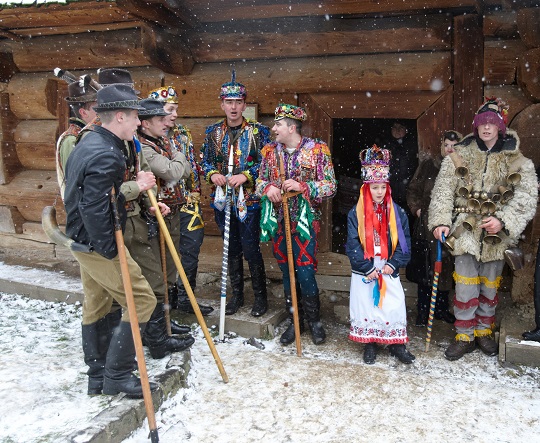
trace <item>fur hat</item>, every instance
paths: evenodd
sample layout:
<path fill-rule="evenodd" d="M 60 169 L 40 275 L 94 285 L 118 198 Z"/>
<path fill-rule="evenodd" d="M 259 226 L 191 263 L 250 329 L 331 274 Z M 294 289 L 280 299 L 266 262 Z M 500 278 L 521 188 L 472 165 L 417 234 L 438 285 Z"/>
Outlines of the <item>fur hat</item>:
<path fill-rule="evenodd" d="M 97 112 L 125 109 L 130 109 L 142 111 L 146 110 L 139 105 L 139 100 L 134 90 L 130 86 L 123 84 L 112 84 L 114 85 L 107 86 L 101 89 L 97 92 L 97 106 L 92 109 Z"/>
<path fill-rule="evenodd" d="M 140 110 L 138 114 L 140 120 L 149 119 L 156 116 L 166 116 L 171 114 L 166 112 L 163 107 L 164 105 L 162 101 L 150 98 L 146 99 L 142 100 L 138 104 L 145 110 Z"/>
<path fill-rule="evenodd" d="M 491 97 L 489 99 L 487 96 L 485 101 L 476 113 L 473 122 L 473 130 L 476 135 L 478 134 L 478 126 L 486 124 L 493 124 L 497 126 L 499 130 L 503 135 L 505 135 L 508 116 L 508 105 L 499 98 Z"/>
<path fill-rule="evenodd" d="M 103 69 L 98 69 L 98 83 L 102 85 L 103 87 L 114 84 L 120 84 L 127 85 L 134 89 L 134 83 L 132 79 L 131 75 L 128 70 L 117 68 L 107 68 Z M 136 95 L 140 93 L 140 91 L 135 90 Z"/>
<path fill-rule="evenodd" d="M 277 121 L 285 118 L 296 119 L 294 120 L 305 121 L 307 118 L 307 113 L 303 108 L 296 106 L 288 104 L 281 103 L 275 110 L 275 116 L 274 120 Z"/>
<path fill-rule="evenodd" d="M 380 149 L 377 145 L 373 145 L 371 148 L 362 150 L 359 156 L 362 167 L 361 175 L 364 183 L 388 183 L 390 176 L 390 169 L 389 171 L 391 156 L 390 151 L 386 149 Z"/>
<path fill-rule="evenodd" d="M 224 83 L 221 87 L 219 99 L 223 100 L 224 99 L 241 99 L 245 100 L 247 97 L 247 92 L 246 88 L 243 84 L 236 82 L 236 74 L 233 68 L 231 78 L 231 82 Z"/>
<path fill-rule="evenodd" d="M 157 88 L 149 92 L 148 98 L 158 100 L 163 103 L 167 103 L 178 104 L 178 98 L 177 94 L 175 90 L 172 86 L 163 87 Z"/>
<path fill-rule="evenodd" d="M 86 88 L 82 85 L 81 85 L 79 81 L 75 81 L 68 85 L 68 92 L 69 96 L 64 99 L 70 103 L 87 103 L 96 101 L 97 93 L 95 89 L 90 87 Z"/>

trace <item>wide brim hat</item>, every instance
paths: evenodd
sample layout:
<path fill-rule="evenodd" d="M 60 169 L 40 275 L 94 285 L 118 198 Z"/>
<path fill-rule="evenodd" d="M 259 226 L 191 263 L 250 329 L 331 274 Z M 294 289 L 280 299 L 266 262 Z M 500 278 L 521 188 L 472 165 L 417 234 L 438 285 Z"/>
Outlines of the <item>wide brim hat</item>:
<path fill-rule="evenodd" d="M 84 103 L 95 102 L 97 99 L 97 91 L 90 87 L 85 88 L 85 87 L 81 85 L 79 81 L 75 81 L 68 85 L 68 96 L 64 99 L 69 103 Z"/>
<path fill-rule="evenodd" d="M 274 121 L 278 121 L 284 118 L 288 118 L 301 121 L 305 121 L 307 119 L 307 115 L 306 110 L 298 106 L 288 104 L 280 103 L 275 110 L 275 116 Z"/>
<path fill-rule="evenodd" d="M 133 81 L 131 75 L 127 70 L 119 68 L 102 68 L 97 70 L 98 76 L 98 83 L 104 87 L 115 84 L 121 84 L 130 86 L 134 90 L 136 94 L 140 94 L 141 91 L 135 90 Z"/>
<path fill-rule="evenodd" d="M 178 104 L 178 96 L 173 86 L 166 86 L 164 87 L 157 88 L 149 92 L 148 98 L 158 100 L 163 103 L 167 103 Z"/>
<path fill-rule="evenodd" d="M 140 120 L 151 118 L 157 116 L 167 116 L 171 114 L 163 109 L 164 103 L 158 100 L 151 98 L 146 99 L 142 100 L 138 103 L 144 109 L 139 111 L 138 115 Z"/>
<path fill-rule="evenodd" d="M 123 84 L 114 84 L 109 86 L 104 87 L 97 92 L 97 106 L 93 107 L 94 111 L 99 112 L 118 110 L 123 110 L 121 109 L 144 111 L 145 108 L 140 106 L 140 102 L 134 90 L 130 86 Z"/>

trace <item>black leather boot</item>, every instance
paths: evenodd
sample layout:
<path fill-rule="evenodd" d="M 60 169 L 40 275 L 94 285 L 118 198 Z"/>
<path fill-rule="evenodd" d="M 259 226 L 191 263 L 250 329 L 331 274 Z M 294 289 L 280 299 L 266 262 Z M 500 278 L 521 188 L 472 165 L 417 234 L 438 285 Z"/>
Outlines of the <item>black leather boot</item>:
<path fill-rule="evenodd" d="M 175 284 L 173 285 L 168 286 L 168 299 L 169 305 L 171 310 L 180 308 L 178 306 L 179 300 L 178 301 L 179 296 L 178 288 L 176 284 Z"/>
<path fill-rule="evenodd" d="M 173 335 L 182 335 L 187 334 L 191 332 L 191 328 L 189 326 L 185 325 L 181 325 L 170 319 L 171 333 Z"/>
<path fill-rule="evenodd" d="M 171 353 L 184 351 L 190 347 L 194 342 L 194 338 L 191 336 L 180 337 L 172 336 L 168 336 L 166 328 L 164 313 L 164 307 L 163 303 L 158 303 L 150 319 L 147 324 L 144 334 L 145 342 L 153 359 L 160 359 Z"/>
<path fill-rule="evenodd" d="M 135 349 L 130 323 L 121 321 L 114 333 L 107 353 L 104 374 L 103 395 L 116 395 L 120 393 L 125 393 L 128 398 L 143 398 L 142 386 L 139 378 L 132 373 L 135 366 L 136 368 Z M 154 391 L 159 388 L 158 383 L 150 382 L 150 390 Z M 144 331 L 146 324 L 140 323 L 141 335 Z"/>
<path fill-rule="evenodd" d="M 90 367 L 87 372 L 88 378 L 88 395 L 101 395 L 103 387 L 103 378 L 107 352 L 115 328 L 119 325 L 121 317 L 121 308 L 113 312 L 108 314 L 97 322 L 87 325 L 82 325 L 82 344 L 85 363 Z"/>
<path fill-rule="evenodd" d="M 254 303 L 251 312 L 251 316 L 258 317 L 264 315 L 268 309 L 266 278 L 264 263 L 249 265 L 251 275 L 253 291 L 254 291 Z"/>
<path fill-rule="evenodd" d="M 365 344 L 363 359 L 366 364 L 370 364 L 370 365 L 375 363 L 378 347 L 376 343 L 375 342 L 371 342 Z"/>
<path fill-rule="evenodd" d="M 405 364 L 411 364 L 415 360 L 415 356 L 409 352 L 404 344 L 394 344 L 389 346 L 389 350 L 391 355 L 397 357 L 399 361 Z"/>
<path fill-rule="evenodd" d="M 177 287 L 178 295 L 178 301 L 176 307 L 179 311 L 190 314 L 194 314 L 195 313 L 192 306 L 186 291 L 183 287 Z M 215 310 L 212 306 L 198 304 L 200 310 L 202 315 L 206 317 L 208 315 Z M 171 325 L 172 328 L 172 322 Z"/>
<path fill-rule="evenodd" d="M 448 307 L 449 303 L 449 291 L 439 291 L 437 295 L 436 305 L 435 310 L 435 317 L 436 319 L 445 321 L 446 323 L 453 324 L 456 320 L 455 316 L 450 312 Z"/>
<path fill-rule="evenodd" d="M 286 309 L 289 314 L 290 324 L 280 338 L 280 343 L 284 345 L 288 345 L 294 342 L 296 337 L 295 333 L 293 317 L 293 310 L 292 299 L 291 294 L 286 293 L 285 296 Z M 300 291 L 297 291 L 298 311 L 299 322 L 300 330 L 300 335 L 305 331 L 304 318 L 304 313 L 300 298 L 298 295 Z"/>
<path fill-rule="evenodd" d="M 243 257 L 241 255 L 229 261 L 229 276 L 232 288 L 233 295 L 229 302 L 226 305 L 225 315 L 234 315 L 244 304 L 244 285 L 243 262 Z"/>
<path fill-rule="evenodd" d="M 306 318 L 312 335 L 312 340 L 314 344 L 318 345 L 323 343 L 326 338 L 326 334 L 320 320 L 320 300 L 318 295 L 314 296 L 303 296 L 302 299 L 303 304 Z"/>

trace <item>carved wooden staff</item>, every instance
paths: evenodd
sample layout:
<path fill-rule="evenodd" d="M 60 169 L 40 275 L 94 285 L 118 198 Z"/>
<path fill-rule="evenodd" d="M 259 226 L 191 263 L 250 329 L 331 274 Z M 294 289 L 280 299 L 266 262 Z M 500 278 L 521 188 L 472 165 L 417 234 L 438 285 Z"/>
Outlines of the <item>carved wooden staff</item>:
<path fill-rule="evenodd" d="M 152 205 L 155 209 L 155 215 L 158 221 L 160 228 L 164 234 L 165 240 L 182 281 L 193 309 L 197 318 L 212 354 L 215 360 L 221 375 L 224 382 L 228 383 L 228 377 L 225 371 L 207 327 L 188 279 L 183 268 L 174 243 L 171 237 L 159 208 L 156 198 L 152 190 L 146 190 L 147 194 L 150 200 Z"/>
<path fill-rule="evenodd" d="M 159 438 L 157 428 L 152 397 L 150 389 L 142 342 L 140 332 L 132 288 L 124 242 L 117 204 L 116 192 L 113 185 L 111 192 L 111 204 L 114 216 L 115 237 L 121 269 L 121 273 L 125 292 L 130 322 L 135 348 L 143 395 L 150 431 L 150 435 L 152 443 L 159 442 Z"/>
<path fill-rule="evenodd" d="M 445 241 L 444 234 L 442 234 L 442 242 L 437 240 L 437 256 L 436 260 L 434 264 L 434 273 L 432 291 L 430 305 L 429 316 L 427 326 L 427 330 L 426 345 L 425 352 L 429 351 L 430 344 L 432 331 L 433 321 L 435 310 L 437 296 L 438 290 L 438 282 L 440 273 L 442 269 L 442 245 Z"/>
<path fill-rule="evenodd" d="M 295 333 L 295 340 L 297 355 L 301 357 L 302 353 L 300 335 L 300 327 L 298 309 L 298 303 L 296 291 L 296 285 L 294 259 L 292 247 L 292 241 L 288 200 L 292 197 L 297 195 L 301 192 L 282 192 L 282 201 L 287 251 L 287 260 L 289 273 L 291 296 L 293 311 L 293 321 Z M 279 165 L 281 182 L 283 187 L 283 183 L 286 179 L 284 167 L 284 161 L 283 154 L 279 153 Z"/>

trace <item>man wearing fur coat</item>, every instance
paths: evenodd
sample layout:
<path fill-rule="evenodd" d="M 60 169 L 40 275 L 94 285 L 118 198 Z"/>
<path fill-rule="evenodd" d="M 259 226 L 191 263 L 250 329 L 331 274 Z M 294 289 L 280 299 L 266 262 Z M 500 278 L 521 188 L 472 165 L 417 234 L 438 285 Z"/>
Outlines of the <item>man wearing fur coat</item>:
<path fill-rule="evenodd" d="M 504 251 L 517 244 L 519 237 L 527 224 L 535 215 L 537 195 L 536 176 L 532 161 L 524 157 L 519 149 L 519 139 L 516 132 L 506 128 L 507 107 L 495 98 L 487 100 L 478 110 L 473 120 L 473 132 L 455 146 L 455 152 L 444 159 L 433 190 L 429 210 L 428 226 L 438 240 L 447 237 L 446 243 L 455 257 L 455 293 L 454 305 L 456 340 L 446 350 L 445 357 L 452 362 L 475 350 L 476 344 L 486 355 L 493 356 L 498 353 L 498 346 L 494 339 L 493 330 L 498 299 L 497 293 L 504 264 Z"/>

